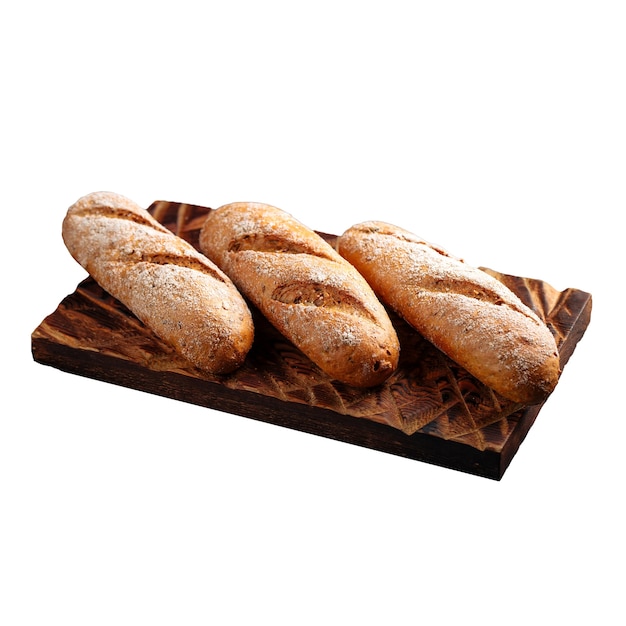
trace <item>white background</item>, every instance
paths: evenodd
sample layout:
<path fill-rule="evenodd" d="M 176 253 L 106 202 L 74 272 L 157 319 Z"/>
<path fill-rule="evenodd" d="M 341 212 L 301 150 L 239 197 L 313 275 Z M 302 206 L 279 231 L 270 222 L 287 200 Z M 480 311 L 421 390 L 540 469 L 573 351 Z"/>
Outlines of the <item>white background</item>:
<path fill-rule="evenodd" d="M 6 2 L 0 12 L 0 168 L 3 215 L 2 325 L 4 366 L 0 439 L 0 622 L 5 626 L 260 624 L 485 624 L 624 624 L 624 496 L 623 309 L 617 294 L 623 290 L 622 226 L 615 219 L 625 208 L 625 23 L 621 2 L 450 2 L 206 2 L 125 2 Z M 60 225 L 68 205 L 97 189 L 116 191 L 145 206 L 160 198 L 215 206 L 240 199 L 276 204 L 318 230 L 337 233 L 369 217 L 398 223 L 475 264 L 593 293 L 593 320 L 549 401 L 501 482 L 488 480 L 77 377 L 32 362 L 29 335 L 85 275 L 60 240 Z"/>

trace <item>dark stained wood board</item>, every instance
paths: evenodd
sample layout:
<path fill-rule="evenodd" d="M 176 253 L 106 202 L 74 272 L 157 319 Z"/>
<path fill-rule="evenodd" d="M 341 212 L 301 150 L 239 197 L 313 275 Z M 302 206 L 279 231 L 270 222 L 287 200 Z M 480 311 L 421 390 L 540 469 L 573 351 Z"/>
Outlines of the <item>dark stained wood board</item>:
<path fill-rule="evenodd" d="M 329 379 L 251 307 L 255 321 L 255 342 L 242 368 L 227 377 L 208 376 L 185 361 L 141 323 L 123 306 L 88 277 L 32 332 L 31 343 L 34 361 L 63 371 L 369 448 L 500 481 L 542 408 L 516 405 L 494 393 L 433 347 L 394 314 L 390 313 L 402 345 L 399 370 L 384 384 L 369 390 L 356 389 Z M 557 340 L 563 369 L 589 324 L 592 305 L 591 294 L 572 288 L 559 292 L 541 280 L 509 276 L 483 267 L 506 285 L 545 320 Z M 200 229 L 210 209 L 196 205 L 159 201 L 148 208 L 157 220 L 197 247 Z M 337 237 L 320 233 L 332 245 Z"/>

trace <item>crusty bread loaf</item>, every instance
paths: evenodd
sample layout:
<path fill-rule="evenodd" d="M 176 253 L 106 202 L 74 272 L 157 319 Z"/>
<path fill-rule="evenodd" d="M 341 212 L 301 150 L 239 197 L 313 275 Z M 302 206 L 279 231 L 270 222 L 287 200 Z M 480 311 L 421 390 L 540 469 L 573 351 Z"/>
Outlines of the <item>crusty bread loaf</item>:
<path fill-rule="evenodd" d="M 559 376 L 559 358 L 554 338 L 547 326 L 504 285 L 482 270 L 472 267 L 401 228 L 383 222 L 369 221 L 350 227 L 337 241 L 337 250 L 365 277 L 378 296 L 428 340 L 479 380 L 508 399 L 525 404 L 535 404 L 544 400 L 555 387 Z"/>
<path fill-rule="evenodd" d="M 223 270 L 274 326 L 331 378 L 358 387 L 374 386 L 388 378 L 397 367 L 399 354 L 398 338 L 385 309 L 362 276 L 319 235 L 282 210 L 265 204 L 241 202 L 223 206 L 209 214 L 200 234 L 200 249 Z"/>
<path fill-rule="evenodd" d="M 65 244 L 72 255 L 105 290 L 121 302 L 158 336 L 198 368 L 214 374 L 226 374 L 241 365 L 253 342 L 254 330 L 251 314 L 245 301 L 230 279 L 209 260 L 188 243 L 157 222 L 149 213 L 130 200 L 115 193 L 101 192 L 84 196 L 70 207 L 63 222 L 62 233 Z"/>

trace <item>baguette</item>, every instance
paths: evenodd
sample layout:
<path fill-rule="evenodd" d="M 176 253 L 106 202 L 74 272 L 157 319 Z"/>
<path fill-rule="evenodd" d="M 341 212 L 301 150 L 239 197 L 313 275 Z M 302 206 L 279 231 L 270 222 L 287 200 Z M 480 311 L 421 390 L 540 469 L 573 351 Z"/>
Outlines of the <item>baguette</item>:
<path fill-rule="evenodd" d="M 282 334 L 332 379 L 357 387 L 370 387 L 380 384 L 392 374 L 398 365 L 399 342 L 387 312 L 363 277 L 319 235 L 282 210 L 266 204 L 241 202 L 225 205 L 209 214 L 200 234 L 200 249 L 230 277 L 240 290 Z"/>
<path fill-rule="evenodd" d="M 557 383 L 560 372 L 559 357 L 554 337 L 542 320 L 503 284 L 482 270 L 472 267 L 405 230 L 383 222 L 371 221 L 353 226 L 337 239 L 338 252 L 357 268 L 380 298 L 424 337 L 480 381 L 506 398 L 522 404 L 537 404 L 546 399 Z"/>
<path fill-rule="evenodd" d="M 115 193 L 99 192 L 82 197 L 69 208 L 63 222 L 62 235 L 66 246 L 73 257 L 108 293 L 120 301 L 160 338 L 199 369 L 214 374 L 227 374 L 242 364 L 253 342 L 254 330 L 251 314 L 246 302 L 228 277 L 190 244 L 172 233 L 158 222 L 145 210 L 126 198 Z"/>

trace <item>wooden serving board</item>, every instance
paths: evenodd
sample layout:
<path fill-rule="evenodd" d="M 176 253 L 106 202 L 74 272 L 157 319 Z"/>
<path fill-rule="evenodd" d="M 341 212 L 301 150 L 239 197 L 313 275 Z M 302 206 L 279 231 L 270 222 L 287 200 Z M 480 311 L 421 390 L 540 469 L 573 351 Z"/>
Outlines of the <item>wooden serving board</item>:
<path fill-rule="evenodd" d="M 381 451 L 493 479 L 500 480 L 539 413 L 541 406 L 523 407 L 498 396 L 433 347 L 395 315 L 391 314 L 401 345 L 399 369 L 384 384 L 369 390 L 356 389 L 330 379 L 281 335 L 252 307 L 256 340 L 242 368 L 225 377 L 210 376 L 191 366 L 143 325 L 124 306 L 101 289 L 91 278 L 87 278 L 33 331 L 31 341 L 34 361 L 72 373 Z M 483 268 L 508 286 L 547 323 L 556 338 L 563 368 L 589 324 L 592 305 L 591 295 L 576 289 L 556 290 L 539 280 L 510 276 Z M 195 205 L 160 201 L 152 204 L 149 211 L 157 220 L 197 247 L 200 227 L 211 209 Z M 333 245 L 337 237 L 319 233 Z"/>

